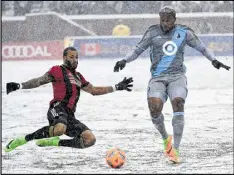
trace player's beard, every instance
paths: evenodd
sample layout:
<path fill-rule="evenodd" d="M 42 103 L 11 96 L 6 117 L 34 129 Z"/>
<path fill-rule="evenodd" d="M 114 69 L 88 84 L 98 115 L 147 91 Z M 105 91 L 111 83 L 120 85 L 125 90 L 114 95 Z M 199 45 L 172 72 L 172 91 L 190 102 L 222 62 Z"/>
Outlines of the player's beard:
<path fill-rule="evenodd" d="M 70 61 L 66 60 L 65 59 L 64 64 L 67 68 L 71 70 L 75 70 L 77 67 L 78 63 L 76 62 L 71 63 Z"/>

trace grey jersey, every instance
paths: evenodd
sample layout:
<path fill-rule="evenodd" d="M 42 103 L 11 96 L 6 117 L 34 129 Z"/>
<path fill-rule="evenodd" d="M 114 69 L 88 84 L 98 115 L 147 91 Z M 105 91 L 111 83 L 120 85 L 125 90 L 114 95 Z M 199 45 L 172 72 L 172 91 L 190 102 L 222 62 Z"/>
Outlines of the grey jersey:
<path fill-rule="evenodd" d="M 195 35 L 194 31 L 187 26 L 178 24 L 170 31 L 166 33 L 162 30 L 159 24 L 150 26 L 143 36 L 139 43 L 138 43 L 133 51 L 127 55 L 125 59 L 128 63 L 134 60 L 144 51 L 150 46 L 151 73 L 152 77 L 165 75 L 176 74 L 185 74 L 186 68 L 184 64 L 183 65 L 184 59 L 184 49 L 186 44 L 195 49 L 199 51 L 204 55 L 211 61 L 215 59 L 213 52 L 209 51 L 204 45 L 200 39 Z"/>

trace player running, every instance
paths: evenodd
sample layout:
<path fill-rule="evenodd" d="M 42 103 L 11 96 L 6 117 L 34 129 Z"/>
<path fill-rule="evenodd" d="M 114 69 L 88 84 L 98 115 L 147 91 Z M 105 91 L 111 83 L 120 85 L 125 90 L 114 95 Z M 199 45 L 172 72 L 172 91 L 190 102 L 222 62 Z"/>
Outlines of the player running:
<path fill-rule="evenodd" d="M 174 163 L 180 163 L 179 154 L 179 148 L 183 132 L 184 124 L 184 106 L 188 91 L 187 86 L 186 68 L 184 64 L 184 49 L 186 45 L 188 45 L 193 48 L 202 53 L 207 59 L 211 61 L 213 66 L 218 69 L 221 68 L 230 69 L 230 67 L 225 65 L 217 60 L 213 52 L 206 48 L 200 39 L 196 35 L 192 29 L 185 25 L 175 24 L 176 18 L 176 12 L 171 6 L 165 6 L 159 11 L 160 20 L 160 24 L 153 25 L 149 27 L 136 47 L 133 51 L 126 55 L 125 59 L 117 62 L 114 68 L 114 72 L 117 72 L 125 67 L 126 63 L 133 61 L 150 46 L 151 74 L 151 78 L 148 84 L 147 99 L 148 97 L 148 105 L 152 121 L 154 125 L 161 135 L 164 143 L 164 153 L 168 156 L 170 161 Z M 173 110 L 173 117 L 172 121 L 173 131 L 173 147 L 172 144 L 172 136 L 169 136 L 165 128 L 164 121 L 164 117 L 162 113 L 163 106 L 167 99 L 169 95 Z"/>
<path fill-rule="evenodd" d="M 130 87 L 134 87 L 130 83 L 134 80 L 131 78 L 126 79 L 126 77 L 119 83 L 114 86 L 98 87 L 94 86 L 84 78 L 84 77 L 81 73 L 76 71 L 78 63 L 78 54 L 77 50 L 73 47 L 69 47 L 64 50 L 63 55 L 63 64 L 59 66 L 54 66 L 47 72 L 41 77 L 32 79 L 26 82 L 20 83 L 11 82 L 7 83 L 7 94 L 13 91 L 20 89 L 30 89 L 35 88 L 48 83 L 52 83 L 53 87 L 54 98 L 50 102 L 49 111 L 48 109 L 47 117 L 49 122 L 49 126 L 45 126 L 31 134 L 28 134 L 22 137 L 18 137 L 10 141 L 6 146 L 5 151 L 8 152 L 13 150 L 19 146 L 23 145 L 30 141 L 36 139 L 40 139 L 35 143 L 39 146 L 61 146 L 77 148 L 86 148 L 91 146 L 95 144 L 96 140 L 95 136 L 89 128 L 84 124 L 75 118 L 74 114 L 76 110 L 76 106 L 80 96 L 80 91 L 81 89 L 93 95 L 102 95 L 113 92 L 117 90 L 124 90 L 131 91 Z M 70 137 L 73 137 L 73 139 L 61 139 L 57 137 L 62 135 L 65 134 Z"/>

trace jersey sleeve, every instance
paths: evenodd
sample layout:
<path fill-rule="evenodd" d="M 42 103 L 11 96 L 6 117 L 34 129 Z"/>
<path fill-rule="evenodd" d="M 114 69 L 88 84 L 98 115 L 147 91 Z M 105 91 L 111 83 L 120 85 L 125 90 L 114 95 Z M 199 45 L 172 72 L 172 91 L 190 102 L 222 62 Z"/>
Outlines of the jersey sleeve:
<path fill-rule="evenodd" d="M 128 53 L 125 57 L 125 59 L 127 62 L 128 63 L 134 60 L 143 52 L 148 48 L 151 43 L 151 41 L 150 30 L 148 29 L 145 33 L 141 39 L 137 44 L 135 48 L 135 49 Z"/>
<path fill-rule="evenodd" d="M 187 34 L 186 43 L 191 47 L 195 49 L 204 55 L 207 59 L 211 61 L 216 59 L 214 54 L 210 49 L 206 48 L 204 44 L 194 32 L 193 30 L 189 29 L 188 31 L 187 29 Z"/>
<path fill-rule="evenodd" d="M 89 80 L 88 82 L 81 73 L 77 72 L 77 73 L 81 80 L 81 88 L 82 88 L 88 85 L 89 84 Z"/>
<path fill-rule="evenodd" d="M 186 35 L 187 33 L 186 40 L 186 44 L 193 48 L 195 48 L 201 44 L 202 44 L 202 42 L 192 29 L 188 29 Z"/>
<path fill-rule="evenodd" d="M 53 66 L 53 67 L 48 70 L 50 71 L 47 71 L 48 74 L 52 76 L 54 76 L 54 75 L 58 70 L 59 66 Z"/>
<path fill-rule="evenodd" d="M 50 68 L 45 74 L 47 74 L 51 79 L 53 83 L 55 81 L 55 77 L 54 79 L 56 73 L 60 67 L 58 66 L 54 66 Z"/>
<path fill-rule="evenodd" d="M 136 46 L 138 48 L 142 50 L 143 51 L 144 51 L 148 48 L 151 43 L 151 39 L 150 30 L 148 29 L 144 34 L 140 41 Z"/>

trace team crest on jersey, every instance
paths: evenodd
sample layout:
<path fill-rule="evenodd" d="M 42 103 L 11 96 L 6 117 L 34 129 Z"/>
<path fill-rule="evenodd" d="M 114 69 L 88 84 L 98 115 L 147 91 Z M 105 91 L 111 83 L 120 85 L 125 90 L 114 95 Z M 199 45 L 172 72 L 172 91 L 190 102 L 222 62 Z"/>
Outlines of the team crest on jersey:
<path fill-rule="evenodd" d="M 68 76 L 71 83 L 76 85 L 80 87 L 81 87 L 81 82 L 79 81 L 75 78 L 74 77 L 71 73 L 68 73 Z"/>
<path fill-rule="evenodd" d="M 178 49 L 178 48 L 175 42 L 171 41 L 168 41 L 164 43 L 162 48 L 164 53 L 169 56 L 175 55 Z"/>

